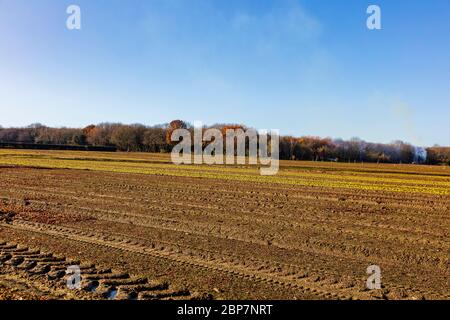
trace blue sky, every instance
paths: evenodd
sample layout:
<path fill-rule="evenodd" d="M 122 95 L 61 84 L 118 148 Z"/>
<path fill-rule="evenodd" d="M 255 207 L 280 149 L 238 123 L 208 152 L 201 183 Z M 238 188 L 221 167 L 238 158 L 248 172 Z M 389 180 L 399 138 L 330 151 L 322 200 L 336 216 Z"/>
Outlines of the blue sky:
<path fill-rule="evenodd" d="M 208 124 L 223 122 L 243 123 L 261 129 L 280 129 L 282 134 L 328 136 L 347 139 L 356 136 L 370 141 L 385 142 L 400 139 L 419 145 L 450 145 L 450 4 L 449 0 L 417 1 L 394 0 L 140 0 L 0 0 L 0 126 L 23 126 L 36 122 L 54 126 L 83 126 L 104 121 L 130 123 L 157 124 L 180 118 L 191 122 L 198 120 Z M 366 28 L 366 10 L 369 4 L 378 4 L 382 11 L 382 30 L 372 32 Z M 71 3 L 81 6 L 82 31 L 69 31 L 66 27 L 66 9 Z"/>

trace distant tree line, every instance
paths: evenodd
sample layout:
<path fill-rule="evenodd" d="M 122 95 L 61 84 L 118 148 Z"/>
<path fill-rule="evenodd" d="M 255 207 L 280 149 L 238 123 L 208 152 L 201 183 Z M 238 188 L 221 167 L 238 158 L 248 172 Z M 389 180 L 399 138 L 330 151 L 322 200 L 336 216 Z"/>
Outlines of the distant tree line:
<path fill-rule="evenodd" d="M 91 125 L 84 128 L 52 128 L 39 124 L 33 124 L 27 127 L 19 128 L 0 128 L 0 142 L 5 143 L 16 142 L 34 144 L 81 146 L 107 146 L 116 147 L 119 151 L 158 152 L 170 152 L 175 143 L 170 140 L 171 134 L 175 129 L 183 128 L 193 130 L 192 125 L 180 120 L 175 120 L 167 124 L 152 126 L 147 126 L 140 124 L 127 125 L 118 123 L 101 123 L 97 125 Z M 450 147 L 437 147 L 422 148 L 400 141 L 396 141 L 388 144 L 372 143 L 356 138 L 347 141 L 340 139 L 323 138 L 307 136 L 301 137 L 281 136 L 279 150 L 281 159 L 323 161 L 356 162 L 401 163 L 450 164 Z M 226 129 L 234 129 L 241 128 L 245 130 L 246 126 L 229 124 L 217 124 L 207 128 L 215 128 L 221 130 L 225 136 Z"/>
<path fill-rule="evenodd" d="M 354 138 L 348 141 L 337 139 L 314 137 L 281 137 L 280 146 L 280 158 L 286 159 L 324 161 L 355 162 L 399 163 L 428 163 L 427 149 L 419 147 L 400 141 L 396 141 L 389 144 L 375 143 L 370 143 L 358 138 Z"/>
<path fill-rule="evenodd" d="M 432 164 L 445 164 L 450 165 L 450 147 L 444 147 L 434 146 L 436 147 L 427 148 L 427 163 Z"/>
<path fill-rule="evenodd" d="M 167 125 L 155 126 L 150 127 L 139 124 L 127 125 L 116 123 L 102 123 L 97 125 L 91 125 L 84 128 L 52 128 L 39 124 L 34 124 L 24 128 L 0 128 L 0 142 L 13 142 L 58 145 L 67 145 L 78 146 L 82 145 L 97 146 L 113 146 L 122 151 L 162 152 L 170 152 L 171 146 L 166 141 Z"/>

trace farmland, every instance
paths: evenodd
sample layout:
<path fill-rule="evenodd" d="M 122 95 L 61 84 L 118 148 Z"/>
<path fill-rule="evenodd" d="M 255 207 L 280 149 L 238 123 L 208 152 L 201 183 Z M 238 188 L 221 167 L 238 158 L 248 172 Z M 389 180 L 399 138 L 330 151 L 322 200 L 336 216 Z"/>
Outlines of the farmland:
<path fill-rule="evenodd" d="M 109 298 L 168 299 L 450 299 L 449 283 L 450 259 L 450 167 L 440 166 L 282 161 L 279 174 L 275 176 L 260 176 L 258 166 L 239 166 L 173 165 L 168 154 L 55 151 L 0 150 L 0 299 L 105 299 Z M 70 290 L 65 286 L 64 272 L 68 265 L 80 265 L 83 290 Z M 366 268 L 371 265 L 381 266 L 382 290 L 368 290 Z"/>

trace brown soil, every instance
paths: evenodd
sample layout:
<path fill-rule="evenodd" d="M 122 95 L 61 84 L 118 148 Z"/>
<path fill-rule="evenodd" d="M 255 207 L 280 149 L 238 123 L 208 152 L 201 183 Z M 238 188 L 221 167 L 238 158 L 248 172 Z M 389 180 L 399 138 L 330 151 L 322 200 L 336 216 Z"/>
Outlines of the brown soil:
<path fill-rule="evenodd" d="M 426 194 L 298 186 L 212 179 L 68 170 L 55 170 L 0 167 L 0 299 L 105 299 L 109 298 L 174 299 L 450 299 L 449 272 L 450 263 L 449 218 L 450 199 L 446 196 Z M 82 264 L 83 290 L 69 290 L 65 285 L 65 269 L 72 264 Z M 368 290 L 366 268 L 373 264 L 381 266 L 382 290 Z"/>

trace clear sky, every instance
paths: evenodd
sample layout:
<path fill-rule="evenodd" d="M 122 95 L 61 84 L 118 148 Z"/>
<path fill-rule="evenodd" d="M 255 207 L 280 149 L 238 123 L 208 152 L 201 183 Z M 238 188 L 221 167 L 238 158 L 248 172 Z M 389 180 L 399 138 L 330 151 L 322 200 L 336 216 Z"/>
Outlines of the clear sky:
<path fill-rule="evenodd" d="M 179 118 L 191 122 L 198 120 L 206 124 L 229 122 L 246 124 L 261 129 L 280 129 L 282 134 L 328 136 L 347 139 L 356 136 L 369 141 L 384 142 L 400 139 L 419 145 L 450 144 L 450 1 L 446 0 L 302 0 L 0 0 L 0 126 L 23 126 L 36 122 L 54 126 L 83 126 L 104 121 L 130 123 L 158 124 Z M 82 30 L 69 31 L 66 27 L 66 9 L 71 3 L 81 6 Z M 368 4 L 378 4 L 382 11 L 382 30 L 371 31 L 366 28 Z"/>

